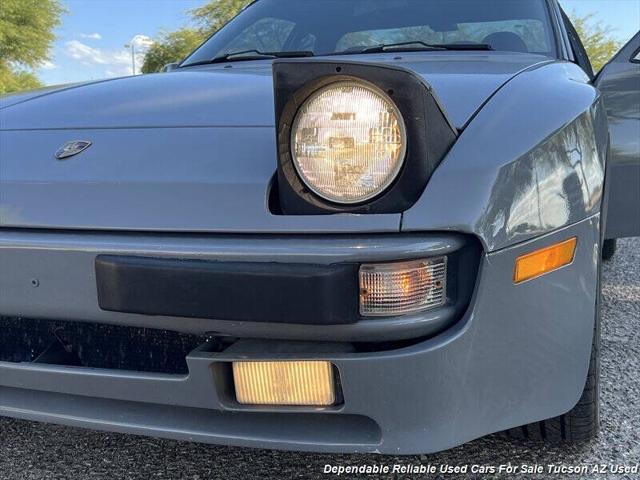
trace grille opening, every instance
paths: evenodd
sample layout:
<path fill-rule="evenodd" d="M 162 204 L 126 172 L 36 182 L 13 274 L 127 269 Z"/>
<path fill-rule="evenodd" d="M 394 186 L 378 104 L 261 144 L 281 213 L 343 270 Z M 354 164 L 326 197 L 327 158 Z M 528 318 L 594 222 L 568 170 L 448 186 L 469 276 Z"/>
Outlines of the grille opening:
<path fill-rule="evenodd" d="M 17 363 L 28 362 L 66 366 L 72 366 L 184 375 L 188 373 L 186 358 L 187 354 L 202 344 L 213 340 L 205 336 L 186 334 L 165 330 L 68 321 L 33 319 L 14 317 L 0 317 L 0 361 Z"/>

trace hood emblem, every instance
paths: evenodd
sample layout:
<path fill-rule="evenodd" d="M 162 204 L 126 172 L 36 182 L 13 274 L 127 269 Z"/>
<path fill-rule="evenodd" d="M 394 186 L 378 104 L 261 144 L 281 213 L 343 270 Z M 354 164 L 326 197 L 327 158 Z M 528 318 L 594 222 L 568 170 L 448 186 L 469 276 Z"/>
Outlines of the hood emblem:
<path fill-rule="evenodd" d="M 92 142 L 86 141 L 77 140 L 68 142 L 55 152 L 55 157 L 59 160 L 68 158 L 78 154 L 85 150 L 92 145 Z"/>

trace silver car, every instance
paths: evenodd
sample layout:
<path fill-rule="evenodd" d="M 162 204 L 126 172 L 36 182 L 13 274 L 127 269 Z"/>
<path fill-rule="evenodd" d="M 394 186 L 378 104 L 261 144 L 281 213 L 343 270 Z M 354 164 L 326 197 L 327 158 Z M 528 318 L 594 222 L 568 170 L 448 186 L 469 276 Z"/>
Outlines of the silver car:
<path fill-rule="evenodd" d="M 640 235 L 640 35 L 636 35 L 596 77 L 576 31 L 555 0 L 256 0 L 188 57 L 162 73 L 72 85 L 2 97 L 0 109 L 0 415 L 83 427 L 229 445 L 328 452 L 425 453 L 446 449 L 493 432 L 574 443 L 592 438 L 598 431 L 600 272 L 602 255 L 612 256 L 617 237 Z"/>

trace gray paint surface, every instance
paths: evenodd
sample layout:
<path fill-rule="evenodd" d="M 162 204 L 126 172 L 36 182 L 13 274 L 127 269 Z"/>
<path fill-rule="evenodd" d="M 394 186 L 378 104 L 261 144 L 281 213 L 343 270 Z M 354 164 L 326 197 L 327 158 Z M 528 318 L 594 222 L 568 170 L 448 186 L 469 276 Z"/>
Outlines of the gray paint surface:
<path fill-rule="evenodd" d="M 43 95 L 12 96 L 0 101 L 2 123 L 0 130 L 110 128 L 221 126 L 275 126 L 271 61 L 249 61 L 239 63 L 214 65 L 183 69 L 168 73 L 128 77 L 80 85 L 55 91 L 45 91 Z M 318 60 L 326 59 L 398 65 L 414 71 L 433 86 L 454 124 L 461 129 L 478 108 L 502 85 L 520 71 L 533 65 L 550 61 L 548 57 L 530 54 L 502 52 L 404 52 L 396 54 L 382 54 L 317 57 Z"/>
<path fill-rule="evenodd" d="M 362 55 L 360 61 L 396 63 L 419 74 L 433 89 L 453 124 L 463 131 L 415 206 L 402 215 L 345 215 L 285 217 L 270 214 L 267 203 L 269 185 L 276 168 L 272 86 L 268 62 L 198 68 L 162 75 L 116 80 L 5 99 L 0 104 L 0 227 L 5 227 L 1 261 L 12 268 L 1 275 L 0 313 L 57 315 L 131 325 L 146 325 L 200 332 L 212 327 L 214 322 L 100 313 L 95 304 L 92 260 L 100 251 L 140 251 L 165 256 L 176 250 L 182 257 L 227 255 L 334 260 L 327 248 L 340 258 L 383 255 L 385 259 L 438 251 L 437 231 L 461 232 L 476 236 L 486 248 L 474 298 L 464 317 L 444 332 L 406 348 L 366 354 L 309 354 L 334 361 L 342 378 L 345 406 L 323 410 L 271 411 L 231 407 L 218 388 L 214 363 L 235 358 L 198 353 L 189 357 L 190 375 L 186 378 L 0 364 L 0 413 L 15 417 L 236 445 L 316 450 L 417 453 L 441 450 L 486 434 L 565 413 L 574 406 L 584 386 L 592 340 L 596 298 L 600 232 L 599 224 L 608 132 L 601 96 L 577 65 L 531 55 L 494 52 Z M 574 263 L 543 277 L 514 286 L 513 266 L 517 256 L 574 236 L 579 239 Z M 280 242 L 281 253 L 261 249 L 271 236 L 248 235 L 241 240 L 229 237 L 214 246 L 212 233 L 391 233 L 379 246 L 373 237 L 359 246 L 346 243 L 294 246 L 295 238 Z M 52 154 L 69 140 L 91 140 L 95 144 L 81 155 L 59 163 Z M 42 276 L 42 290 L 27 293 L 25 273 Z M 84 245 L 75 234 L 41 229 L 110 230 L 92 233 Z M 158 232 L 203 233 L 193 242 L 160 236 Z M 436 243 L 413 243 L 397 231 L 423 233 Z M 145 231 L 125 240 L 115 235 L 115 230 Z M 54 286 L 67 281 L 72 285 L 68 292 Z"/>
<path fill-rule="evenodd" d="M 358 340 L 386 340 L 412 338 L 433 334 L 456 320 L 455 309 L 449 308 L 398 317 L 380 318 L 348 325 L 324 326 L 243 322 L 137 315 L 102 311 L 98 305 L 94 262 L 98 254 L 141 256 L 235 262 L 261 262 L 327 264 L 341 263 L 374 263 L 444 255 L 468 243 L 464 236 L 450 235 L 290 236 L 271 236 L 154 235 L 75 233 L 0 230 L 0 306 L 2 314 L 35 318 L 60 319 L 131 325 L 152 328 L 163 328 L 198 334 L 212 332 L 249 337 L 345 341 Z M 30 282 L 37 278 L 39 286 L 35 289 Z"/>
<path fill-rule="evenodd" d="M 0 471 L 3 480 L 24 480 L 25 471 L 38 478 L 72 478 L 76 480 L 94 480 L 98 477 L 125 478 L 132 480 L 174 480 L 185 476 L 207 478 L 218 476 L 228 480 L 245 480 L 258 475 L 262 478 L 303 478 L 307 480 L 325 480 L 331 477 L 323 472 L 325 464 L 341 466 L 382 463 L 390 465 L 506 465 L 516 458 L 541 465 L 591 465 L 600 464 L 632 466 L 640 453 L 640 356 L 633 353 L 640 351 L 640 332 L 634 319 L 640 318 L 640 238 L 620 240 L 618 252 L 611 261 L 603 264 L 603 288 L 601 424 L 599 436 L 587 444 L 569 445 L 565 444 L 549 445 L 512 439 L 500 433 L 488 436 L 451 450 L 426 456 L 333 455 L 240 448 L 117 434 L 4 418 L 0 418 L 0 456 L 3 460 Z M 469 480 L 469 473 L 446 475 L 447 480 Z M 389 479 L 389 475 L 370 475 L 369 479 Z M 577 479 L 575 475 L 557 475 L 557 479 Z M 513 478 L 529 480 L 532 475 L 522 474 Z"/>
<path fill-rule="evenodd" d="M 602 192 L 607 131 L 606 121 L 597 90 L 590 85 L 584 72 L 576 65 L 559 62 L 538 67 L 522 73 L 502 88 L 478 114 L 461 135 L 432 177 L 419 201 L 404 214 L 402 231 L 439 230 L 460 231 L 477 235 L 489 251 L 506 247 L 579 221 L 599 211 Z"/>
<path fill-rule="evenodd" d="M 87 84 L 33 97 L 0 110 L 0 226 L 11 227 L 149 231 L 330 233 L 341 232 L 398 232 L 401 215 L 272 216 L 267 206 L 270 184 L 276 169 L 276 157 L 271 64 L 263 61 L 237 65 L 225 70 L 224 65 Z M 523 69 L 550 61 L 542 56 L 501 52 L 476 52 L 462 53 L 419 53 L 349 56 L 348 61 L 389 62 L 412 70 L 432 84 L 445 110 L 456 126 L 462 127 L 494 91 Z M 93 141 L 93 145 L 79 156 L 56 162 L 52 154 L 68 141 L 80 139 Z"/>
<path fill-rule="evenodd" d="M 221 391 L 212 363 L 246 357 L 240 353 L 224 355 L 199 352 L 190 355 L 188 378 L 20 365 L 0 363 L 0 414 L 14 417 L 49 421 L 63 424 L 232 445 L 331 452 L 423 453 L 446 449 L 485 434 L 564 413 L 575 404 L 582 391 L 587 371 L 595 314 L 599 232 L 597 215 L 577 224 L 531 242 L 490 254 L 482 260 L 480 279 L 473 303 L 461 321 L 440 335 L 410 347 L 385 352 L 269 355 L 265 358 L 318 358 L 331 360 L 340 372 L 344 395 L 344 406 L 325 409 L 293 409 L 245 408 L 230 404 Z M 576 235 L 579 239 L 574 264 L 545 276 L 514 286 L 511 272 L 517 255 Z"/>
<path fill-rule="evenodd" d="M 599 74 L 596 83 L 601 92 L 608 115 L 611 147 L 608 169 L 609 182 L 608 187 L 608 208 L 606 222 L 606 238 L 614 238 L 640 236 L 640 61 L 633 59 L 640 46 L 640 33 L 638 33 Z"/>
<path fill-rule="evenodd" d="M 156 231 L 276 233 L 394 232 L 400 228 L 400 215 L 375 215 L 277 216 L 268 211 L 269 184 L 277 167 L 270 63 L 265 61 L 236 65 L 228 70 L 222 65 L 78 86 L 24 100 L 0 111 L 2 122 L 0 149 L 0 225 L 11 227 Z M 435 174 L 421 199 L 402 218 L 403 231 L 454 230 L 477 234 L 487 249 L 496 250 L 578 221 L 598 211 L 601 196 L 607 129 L 597 90 L 588 84 L 588 78 L 577 66 L 533 55 L 498 52 L 472 52 L 453 55 L 449 52 L 360 55 L 348 61 L 388 62 L 410 69 L 430 84 L 453 123 L 461 129 L 476 115 Z M 52 152 L 71 139 L 90 139 L 95 144 L 77 157 L 60 162 L 52 161 Z M 635 175 L 612 175 L 626 180 L 626 185 L 612 187 L 613 193 L 633 201 Z M 625 164 L 635 174 L 640 166 L 632 157 Z M 621 137 L 629 137 L 627 125 Z M 465 195 L 450 197 L 455 190 Z"/>
<path fill-rule="evenodd" d="M 351 215 L 304 217 L 271 215 L 267 206 L 270 184 L 276 168 L 274 127 L 235 128 L 231 127 L 202 128 L 69 130 L 61 131 L 2 131 L 0 173 L 0 225 L 7 227 L 68 228 L 96 230 L 138 230 L 247 233 L 306 232 L 327 233 L 357 231 L 398 232 L 400 218 L 398 214 L 374 216 Z M 93 145 L 81 154 L 61 162 L 52 156 L 68 139 L 91 139 Z M 33 145 L 26 152 L 23 145 Z"/>

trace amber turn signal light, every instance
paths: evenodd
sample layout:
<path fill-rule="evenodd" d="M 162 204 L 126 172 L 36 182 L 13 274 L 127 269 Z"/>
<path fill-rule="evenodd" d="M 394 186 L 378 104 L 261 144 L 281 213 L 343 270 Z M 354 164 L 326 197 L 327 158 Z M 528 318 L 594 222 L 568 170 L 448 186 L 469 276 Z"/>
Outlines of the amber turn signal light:
<path fill-rule="evenodd" d="M 538 277 L 570 264 L 573 262 L 577 242 L 577 238 L 575 237 L 570 239 L 516 258 L 514 280 L 516 284 Z"/>
<path fill-rule="evenodd" d="M 233 374 L 235 387 L 236 399 L 240 404 L 259 405 L 329 406 L 336 402 L 335 385 L 332 363 L 325 361 L 243 361 L 233 363 Z"/>

